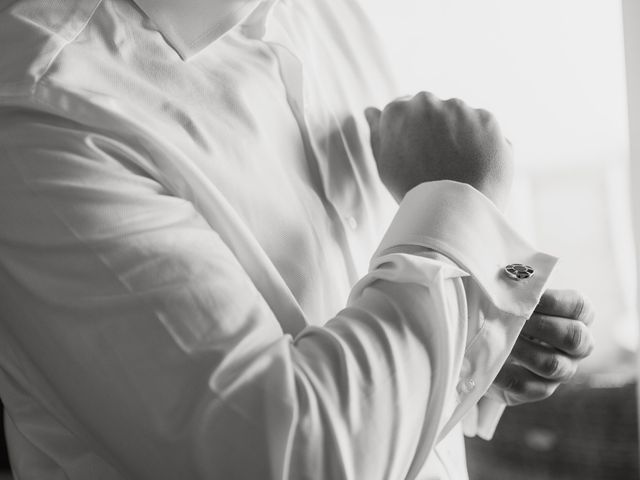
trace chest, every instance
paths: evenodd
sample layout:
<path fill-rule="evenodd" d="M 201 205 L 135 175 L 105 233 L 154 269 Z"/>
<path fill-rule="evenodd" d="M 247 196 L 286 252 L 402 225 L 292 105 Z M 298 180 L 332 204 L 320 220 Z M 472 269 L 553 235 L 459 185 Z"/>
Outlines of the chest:
<path fill-rule="evenodd" d="M 96 102 L 130 121 L 134 128 L 133 142 L 145 137 L 144 150 L 170 194 L 187 198 L 198 208 L 243 263 L 255 262 L 255 255 L 243 259 L 243 252 L 234 246 L 246 243 L 248 235 L 278 272 L 304 310 L 325 317 L 343 306 L 351 286 L 362 274 L 386 224 L 385 198 L 368 145 L 368 129 L 362 113 L 365 107 L 376 103 L 376 95 L 388 98 L 384 80 L 364 81 L 364 72 L 371 72 L 376 79 L 383 67 L 374 64 L 373 55 L 353 53 L 366 44 L 360 27 L 346 35 L 349 25 L 326 16 L 318 2 L 280 2 L 273 12 L 266 31 L 259 35 L 240 25 L 187 61 L 182 60 L 146 20 L 135 17 L 136 12 L 121 12 L 120 18 L 131 18 L 130 36 L 140 39 L 144 48 L 119 49 L 117 59 L 107 43 L 102 51 L 97 44 L 81 79 L 61 78 L 66 84 L 82 83 L 79 87 L 99 92 Z M 110 28 L 98 13 L 91 28 Z"/>

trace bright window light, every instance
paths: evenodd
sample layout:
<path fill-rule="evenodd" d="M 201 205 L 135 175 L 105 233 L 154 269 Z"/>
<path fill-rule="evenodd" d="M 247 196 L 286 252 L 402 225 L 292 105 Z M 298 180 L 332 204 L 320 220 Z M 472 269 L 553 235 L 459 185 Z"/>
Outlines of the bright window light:
<path fill-rule="evenodd" d="M 518 170 L 510 216 L 514 224 L 540 248 L 561 257 L 561 263 L 551 282 L 552 286 L 578 288 L 587 294 L 594 303 L 601 322 L 593 327 L 598 347 L 582 371 L 591 373 L 617 371 L 631 365 L 636 346 L 635 273 L 626 173 L 628 153 L 626 93 L 621 5 L 610 0 L 575 0 L 526 2 L 518 0 L 368 0 L 366 4 L 382 35 L 404 93 L 428 90 L 443 98 L 460 97 L 472 105 L 493 110 L 515 147 Z"/>

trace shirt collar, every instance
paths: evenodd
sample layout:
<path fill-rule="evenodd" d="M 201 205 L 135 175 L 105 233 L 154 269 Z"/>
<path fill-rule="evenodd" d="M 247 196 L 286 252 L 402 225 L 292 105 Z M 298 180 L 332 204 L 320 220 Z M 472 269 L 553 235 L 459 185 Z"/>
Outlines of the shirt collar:
<path fill-rule="evenodd" d="M 188 59 L 215 41 L 231 29 L 246 20 L 262 2 L 265 11 L 262 20 L 266 22 L 267 14 L 275 1 L 269 0 L 134 0 L 143 11 L 156 25 L 167 41 L 184 60 Z"/>

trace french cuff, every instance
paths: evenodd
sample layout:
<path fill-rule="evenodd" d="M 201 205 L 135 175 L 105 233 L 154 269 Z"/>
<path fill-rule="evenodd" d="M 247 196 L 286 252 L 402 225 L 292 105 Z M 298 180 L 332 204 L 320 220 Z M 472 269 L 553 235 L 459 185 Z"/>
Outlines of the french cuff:
<path fill-rule="evenodd" d="M 444 254 L 471 275 L 497 309 L 515 317 L 528 317 L 537 304 L 550 274 L 557 261 L 556 257 L 537 251 L 517 232 L 511 227 L 506 219 L 490 200 L 468 184 L 445 180 L 423 183 L 415 187 L 406 194 L 373 259 L 383 255 L 387 250 L 404 245 L 422 246 Z M 530 266 L 534 273 L 528 278 L 516 280 L 505 271 L 506 266 L 518 264 Z"/>
<path fill-rule="evenodd" d="M 474 407 L 470 409 L 462 420 L 462 424 L 464 435 L 468 437 L 472 437 L 477 436 L 485 440 L 491 440 L 494 434 L 501 417 L 506 407 L 505 403 L 486 397 L 482 397 Z"/>

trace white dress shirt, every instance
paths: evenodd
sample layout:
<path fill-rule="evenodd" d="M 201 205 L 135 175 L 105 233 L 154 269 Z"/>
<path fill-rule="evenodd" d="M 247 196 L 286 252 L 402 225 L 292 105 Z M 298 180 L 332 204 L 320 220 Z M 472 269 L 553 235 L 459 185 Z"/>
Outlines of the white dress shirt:
<path fill-rule="evenodd" d="M 6 406 L 6 427 L 12 465 L 17 479 L 294 479 L 457 479 L 466 477 L 460 423 L 466 415 L 468 430 L 490 436 L 499 409 L 484 397 L 540 295 L 556 259 L 533 249 L 512 229 L 489 200 L 470 186 L 453 182 L 424 183 L 409 192 L 398 211 L 377 177 L 362 111 L 367 105 L 382 105 L 397 95 L 374 34 L 355 0 L 283 0 L 279 1 L 165 0 L 0 0 L 0 395 Z M 502 273 L 508 263 L 527 263 L 537 270 L 533 278 L 515 282 Z"/>

